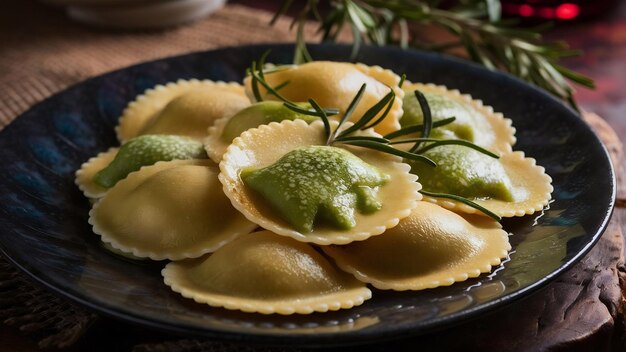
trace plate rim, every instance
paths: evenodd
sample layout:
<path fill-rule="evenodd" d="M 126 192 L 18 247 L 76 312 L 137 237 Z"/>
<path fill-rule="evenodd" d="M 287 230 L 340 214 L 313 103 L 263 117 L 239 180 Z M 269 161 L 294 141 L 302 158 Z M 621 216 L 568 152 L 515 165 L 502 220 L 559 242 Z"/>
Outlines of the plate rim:
<path fill-rule="evenodd" d="M 136 325 L 177 334 L 188 335 L 231 341 L 264 345 L 323 347 L 357 345 L 425 334 L 472 320 L 483 314 L 489 314 L 497 310 L 505 308 L 508 304 L 527 298 L 541 289 L 578 263 L 597 243 L 608 226 L 613 214 L 617 190 L 615 169 L 607 148 L 590 126 L 577 116 L 581 123 L 592 135 L 601 148 L 603 157 L 607 159 L 610 173 L 611 195 L 607 210 L 603 215 L 602 222 L 582 249 L 552 272 L 526 287 L 494 300 L 442 317 L 434 318 L 427 327 L 421 327 L 416 331 L 409 326 L 398 330 L 386 330 L 361 334 L 360 330 L 319 335 L 315 334 L 271 333 L 244 333 L 227 330 L 203 329 L 190 325 L 182 324 L 177 325 L 169 324 L 165 321 L 138 315 L 115 307 L 101 305 L 73 292 L 69 292 L 60 284 L 48 281 L 34 270 L 16 260 L 6 249 L 4 243 L 0 240 L 0 253 L 13 265 L 39 284 L 59 295 L 85 308 L 115 319 L 119 319 Z M 100 80 L 106 76 L 113 75 L 132 68 L 172 59 L 182 59 L 188 56 L 242 50 L 257 50 L 261 48 L 294 48 L 292 43 L 266 43 L 265 44 L 235 45 L 174 55 L 143 61 L 97 75 L 75 83 L 30 106 L 27 110 L 17 116 L 0 131 L 0 140 L 7 130 L 13 129 L 15 121 L 53 99 L 88 82 Z M 578 115 L 573 109 L 543 90 L 507 73 L 491 71 L 475 63 L 453 56 L 413 49 L 404 50 L 394 47 L 378 47 L 366 45 L 371 50 L 389 51 L 394 55 L 408 53 L 432 59 L 440 59 L 471 67 L 479 70 L 484 74 L 503 77 L 521 84 L 567 109 L 571 114 Z M 309 44 L 310 48 L 334 47 L 344 50 L 351 47 L 347 44 Z"/>

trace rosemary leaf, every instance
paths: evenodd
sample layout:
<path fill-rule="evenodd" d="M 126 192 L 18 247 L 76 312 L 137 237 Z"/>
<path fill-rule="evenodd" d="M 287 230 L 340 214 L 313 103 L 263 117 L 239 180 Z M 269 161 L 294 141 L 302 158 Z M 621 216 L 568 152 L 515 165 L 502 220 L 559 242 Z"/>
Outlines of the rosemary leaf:
<path fill-rule="evenodd" d="M 421 148 L 415 152 L 420 154 L 437 147 L 447 145 L 458 145 L 465 146 L 496 159 L 499 159 L 499 155 L 492 152 L 475 144 L 465 140 L 455 139 L 450 139 L 446 140 L 442 140 L 436 141 Z"/>
<path fill-rule="evenodd" d="M 382 99 L 369 109 L 366 112 L 355 124 L 340 133 L 339 136 L 345 136 L 350 134 L 362 128 L 385 108 L 388 103 L 394 99 L 395 95 L 392 89 L 390 92 L 382 98 Z M 382 118 L 386 115 L 381 115 Z"/>
<path fill-rule="evenodd" d="M 443 198 L 455 200 L 474 208 L 480 211 L 486 215 L 490 217 L 499 222 L 501 221 L 501 217 L 492 212 L 491 211 L 468 199 L 460 196 L 444 193 L 438 193 L 430 192 L 423 190 L 418 191 L 424 195 L 436 198 Z"/>
<path fill-rule="evenodd" d="M 416 124 L 414 125 L 410 125 L 401 129 L 388 134 L 383 137 L 388 139 L 392 139 L 403 136 L 423 131 L 425 125 L 421 124 Z M 456 117 L 452 117 L 444 119 L 437 121 L 432 122 L 432 128 L 436 128 L 444 126 L 453 122 L 456 120 Z"/>
<path fill-rule="evenodd" d="M 338 126 L 332 134 L 331 140 L 336 139 L 338 132 L 343 124 L 350 118 L 354 111 L 354 110 L 360 101 L 365 91 L 367 85 L 364 82 L 353 99 L 350 103 L 344 115 L 340 120 Z"/>
<path fill-rule="evenodd" d="M 283 105 L 289 109 L 293 111 L 303 115 L 314 116 L 319 117 L 319 113 L 315 110 L 311 110 L 305 109 L 299 106 L 292 103 L 287 103 L 286 101 Z"/>
<path fill-rule="evenodd" d="M 401 76 L 400 83 L 399 81 L 398 87 L 402 88 L 403 85 L 406 80 L 406 74 L 403 73 Z"/>
<path fill-rule="evenodd" d="M 311 56 L 306 47 L 304 36 L 304 29 L 305 21 L 299 21 L 298 24 L 296 41 L 296 45 L 293 62 L 297 65 L 313 61 Z"/>
<path fill-rule="evenodd" d="M 394 148 L 390 145 L 372 141 L 368 140 L 351 140 L 345 141 L 345 140 L 340 143 L 363 147 L 380 151 L 386 153 L 399 156 L 407 159 L 422 162 L 429 166 L 436 167 L 436 163 L 430 159 L 426 157 L 421 155 L 400 150 Z"/>
<path fill-rule="evenodd" d="M 393 106 L 395 99 L 395 92 L 391 91 L 393 94 L 392 96 L 385 108 L 385 109 L 377 120 L 374 122 L 361 128 L 363 130 L 375 127 L 377 125 L 383 121 L 386 118 L 390 111 Z"/>
<path fill-rule="evenodd" d="M 420 142 L 436 142 L 441 141 L 441 139 L 431 138 L 407 138 L 409 139 L 406 139 L 391 141 L 388 143 L 393 145 L 397 144 L 402 144 Z"/>
<path fill-rule="evenodd" d="M 286 80 L 288 81 L 285 81 L 279 84 L 274 87 L 274 90 L 278 91 L 288 85 L 290 81 Z"/>
<path fill-rule="evenodd" d="M 278 19 L 282 16 L 286 14 L 286 13 L 293 3 L 293 0 L 285 0 L 279 9 L 272 18 L 270 22 L 271 25 L 274 25 Z"/>
<path fill-rule="evenodd" d="M 330 123 L 328 117 L 325 112 L 314 99 L 309 99 L 308 101 L 315 110 L 316 110 L 324 125 L 324 130 L 327 137 L 327 145 L 330 145 L 331 141 L 331 130 Z"/>
<path fill-rule="evenodd" d="M 415 90 L 414 94 L 419 103 L 422 113 L 423 117 L 423 121 L 422 138 L 428 138 L 432 129 L 432 117 L 430 107 L 424 95 L 419 90 Z M 414 152 L 418 149 L 421 144 L 421 141 L 417 141 L 414 146 L 410 150 L 410 152 Z"/>
<path fill-rule="evenodd" d="M 336 41 L 339 34 L 345 26 L 349 26 L 353 36 L 351 58 L 355 58 L 363 44 L 411 46 L 456 54 L 460 44 L 470 58 L 492 70 L 500 70 L 508 72 L 544 89 L 556 96 L 568 102 L 577 110 L 570 82 L 587 87 L 593 87 L 593 82 L 590 78 L 563 68 L 558 64 L 561 59 L 579 53 L 570 49 L 564 43 L 545 43 L 539 31 L 547 27 L 521 28 L 516 20 L 500 19 L 501 6 L 499 0 L 477 0 L 456 2 L 459 6 L 450 6 L 450 2 L 433 0 L 341 0 L 325 2 L 324 16 L 320 16 L 319 8 L 321 1 L 317 0 L 301 1 L 299 14 L 293 20 L 301 24 L 312 17 L 320 23 L 319 29 L 323 41 Z M 425 25 L 443 28 L 451 33 L 456 39 L 445 43 L 429 43 L 410 32 L 409 28 L 418 28 Z M 299 61 L 306 58 L 305 51 L 306 47 L 303 32 L 299 25 L 296 37 L 296 55 Z M 285 14 L 294 4 L 293 0 L 285 0 L 272 22 Z"/>
<path fill-rule="evenodd" d="M 251 76 L 251 85 L 253 93 L 254 96 L 256 101 L 259 102 L 263 101 L 263 99 L 258 86 L 259 82 L 257 75 L 253 74 L 257 71 L 255 60 L 251 64 L 251 69 L 250 67 L 249 73 Z"/>
<path fill-rule="evenodd" d="M 384 138 L 371 136 L 345 136 L 347 137 L 343 137 L 335 139 L 336 142 L 340 142 L 359 141 L 364 140 L 376 142 L 380 143 L 389 144 L 390 142 L 389 140 Z"/>

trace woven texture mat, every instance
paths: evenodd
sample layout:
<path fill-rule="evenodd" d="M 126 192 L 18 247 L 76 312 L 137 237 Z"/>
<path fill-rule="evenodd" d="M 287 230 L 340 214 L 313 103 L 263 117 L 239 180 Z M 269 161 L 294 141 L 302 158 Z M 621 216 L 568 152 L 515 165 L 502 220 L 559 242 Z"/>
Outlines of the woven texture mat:
<path fill-rule="evenodd" d="M 148 60 L 190 52 L 243 44 L 293 41 L 295 34 L 289 31 L 289 21 L 282 19 L 273 27 L 268 24 L 272 17 L 271 13 L 238 5 L 229 5 L 208 17 L 188 25 L 159 31 L 140 31 L 126 32 L 95 29 L 69 21 L 60 9 L 51 8 L 26 0 L 22 1 L 0 1 L 0 127 L 4 126 L 33 104 L 70 85 L 99 74 Z M 313 28 L 309 28 L 307 35 L 312 34 Z"/>

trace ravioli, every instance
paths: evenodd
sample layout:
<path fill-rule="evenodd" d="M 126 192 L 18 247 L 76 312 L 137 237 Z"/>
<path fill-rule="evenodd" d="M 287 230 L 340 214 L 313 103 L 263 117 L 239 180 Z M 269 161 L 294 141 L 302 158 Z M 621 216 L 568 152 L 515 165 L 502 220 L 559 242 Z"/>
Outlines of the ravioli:
<path fill-rule="evenodd" d="M 233 117 L 229 116 L 218 120 L 208 129 L 208 137 L 204 139 L 205 148 L 209 157 L 217 163 L 219 163 L 224 153 L 234 138 L 238 137 L 242 132 L 260 125 L 287 120 L 301 119 L 309 123 L 316 120 L 318 118 L 307 115 L 303 115 L 285 107 L 283 102 L 273 101 L 264 101 L 255 103 L 238 112 Z M 299 106 L 304 109 L 311 109 L 310 104 L 299 103 Z"/>
<path fill-rule="evenodd" d="M 100 185 L 93 181 L 93 177 L 101 170 L 111 163 L 117 154 L 119 148 L 110 148 L 108 151 L 100 153 L 96 156 L 91 158 L 80 166 L 82 167 L 75 172 L 75 183 L 87 198 L 100 198 L 107 192 L 108 188 Z"/>
<path fill-rule="evenodd" d="M 122 145 L 112 161 L 93 176 L 93 180 L 97 185 L 108 188 L 127 176 L 131 172 L 140 169 L 142 166 L 151 165 L 159 161 L 166 161 L 178 159 L 204 159 L 208 158 L 201 142 L 191 138 L 181 136 L 165 135 L 143 135 L 134 138 Z"/>
<path fill-rule="evenodd" d="M 307 314 L 348 309 L 362 304 L 373 295 L 367 284 L 383 290 L 418 290 L 445 286 L 487 273 L 506 258 L 511 247 L 502 226 L 477 209 L 460 202 L 420 193 L 448 193 L 465 197 L 502 217 L 521 216 L 539 211 L 551 201 L 551 178 L 533 159 L 511 150 L 516 140 L 511 121 L 476 99 L 443 86 L 406 82 L 399 88 L 400 76 L 381 67 L 341 62 L 316 61 L 300 65 L 265 66 L 264 79 L 280 93 L 270 93 L 259 84 L 254 91 L 250 75 L 242 84 L 194 80 L 181 80 L 149 89 L 126 106 L 116 130 L 122 149 L 114 148 L 86 161 L 76 173 L 76 183 L 93 204 L 88 218 L 104 249 L 130 260 L 172 260 L 161 272 L 166 285 L 186 298 L 215 307 L 264 314 Z M 423 123 L 423 113 L 413 91 L 422 91 L 429 103 L 434 123 L 453 116 L 456 121 L 433 129 L 430 138 L 470 141 L 501 156 L 494 158 L 457 144 L 440 146 L 419 153 L 437 163 L 436 168 L 379 151 L 389 141 L 380 138 L 404 127 Z M 349 128 L 392 91 L 396 97 L 368 123 L 376 126 L 345 136 L 334 132 L 362 85 L 366 84 L 359 102 L 340 130 Z M 317 117 L 288 110 L 280 96 L 310 111 L 312 98 L 325 109 L 336 109 L 328 127 Z M 376 323 L 368 320 L 361 327 Z M 409 143 L 394 146 L 411 147 Z"/>
<path fill-rule="evenodd" d="M 344 231 L 327 226 L 315 226 L 312 232 L 306 233 L 298 231 L 282 218 L 253 190 L 246 186 L 241 178 L 242 171 L 246 169 L 258 170 L 273 164 L 290 151 L 298 148 L 325 144 L 326 140 L 322 123 L 318 121 L 309 125 L 300 119 L 265 125 L 247 131 L 233 141 L 220 163 L 220 180 L 224 186 L 224 192 L 234 206 L 251 221 L 270 231 L 302 241 L 323 245 L 334 244 L 343 244 L 381 234 L 388 228 L 395 226 L 401 218 L 406 217 L 421 197 L 418 191 L 421 187 L 416 176 L 409 173 L 410 167 L 398 157 L 365 148 L 336 145 L 346 149 L 365 162 L 375 167 L 389 177 L 389 181 L 377 189 L 377 198 L 382 204 L 381 209 L 368 214 L 355 212 L 354 216 L 355 226 Z M 370 136 L 376 135 L 371 131 L 363 131 Z"/>
<path fill-rule="evenodd" d="M 344 309 L 359 305 L 371 297 L 371 291 L 362 283 L 349 274 L 340 271 L 310 245 L 266 231 L 262 231 L 243 236 L 208 256 L 197 259 L 169 263 L 162 272 L 165 283 L 175 291 L 197 302 L 228 309 L 267 314 L 306 314 Z"/>
<path fill-rule="evenodd" d="M 508 235 L 497 222 L 486 217 L 468 215 L 462 216 L 433 204 L 420 201 L 409 217 L 402 220 L 399 225 L 389 230 L 380 236 L 342 246 L 321 247 L 344 270 L 353 274 L 360 280 L 382 290 L 418 290 L 446 286 L 478 276 L 482 273 L 490 272 L 493 266 L 499 265 L 511 247 L 508 240 Z"/>
<path fill-rule="evenodd" d="M 497 161 L 503 168 L 509 180 L 512 199 L 500 199 L 484 195 L 471 200 L 501 217 L 509 217 L 529 215 L 542 210 L 549 203 L 553 189 L 550 176 L 546 174 L 544 168 L 537 165 L 535 159 L 525 157 L 523 152 L 516 151 L 502 155 Z M 483 214 L 480 210 L 451 199 L 424 196 L 424 200 L 458 212 L 474 214 Z"/>
<path fill-rule="evenodd" d="M 375 127 L 376 132 L 384 135 L 400 128 L 399 120 L 402 114 L 402 100 L 404 93 L 398 86 L 400 78 L 390 70 L 386 70 L 376 66 L 370 66 L 342 62 L 315 61 L 297 66 L 290 66 L 283 69 L 279 67 L 272 71 L 265 73 L 265 80 L 273 87 L 289 82 L 278 92 L 285 97 L 294 102 L 305 102 L 312 98 L 324 108 L 338 108 L 342 114 L 330 117 L 337 119 L 341 117 L 360 88 L 362 84 L 366 83 L 367 87 L 360 102 L 355 109 L 351 118 L 351 122 L 363 116 L 368 109 L 382 99 L 392 89 L 396 95 L 393 105 L 385 119 Z M 251 78 L 247 77 L 244 81 L 246 92 L 250 98 L 254 99 L 251 87 Z M 262 93 L 264 100 L 276 100 L 279 98 L 267 93 L 261 85 L 259 89 Z"/>
<path fill-rule="evenodd" d="M 425 191 L 440 193 L 447 193 L 472 199 L 498 199 L 508 202 L 514 202 L 513 187 L 503 164 L 497 159 L 465 146 L 453 145 L 446 145 L 433 148 L 421 154 L 434 161 L 438 167 L 431 167 L 418 162 L 411 162 L 412 168 L 411 172 L 418 175 Z"/>
<path fill-rule="evenodd" d="M 193 258 L 214 251 L 239 235 L 248 233 L 255 229 L 256 225 L 248 221 L 232 207 L 228 199 L 223 193 L 217 177 L 218 171 L 210 160 L 175 160 L 144 167 L 117 183 L 91 210 L 89 221 L 95 233 L 101 235 L 102 241 L 109 243 L 115 248 L 142 258 L 148 257 L 154 260 Z"/>
<path fill-rule="evenodd" d="M 455 117 L 455 121 L 447 125 L 434 129 L 431 133 L 431 137 L 449 139 L 463 139 L 499 154 L 511 152 L 516 141 L 515 130 L 512 126 L 512 121 L 506 118 L 500 113 L 496 113 L 490 106 L 486 106 L 479 100 L 473 100 L 471 96 L 462 94 L 457 90 L 449 90 L 445 87 L 431 84 L 426 84 L 405 82 L 402 88 L 405 92 L 403 103 L 404 112 L 400 122 L 403 127 L 415 124 L 423 124 L 423 119 L 421 107 L 414 95 L 414 90 L 418 90 L 424 94 L 430 108 L 433 121 L 439 121 L 451 117 Z"/>
<path fill-rule="evenodd" d="M 207 134 L 207 129 L 218 119 L 232 115 L 250 104 L 241 85 L 234 83 L 215 82 L 207 80 L 200 81 L 194 80 L 181 80 L 163 85 L 158 85 L 152 89 L 148 89 L 144 94 L 139 96 L 127 106 L 120 118 L 119 124 L 116 129 L 119 141 L 123 143 L 136 136 L 144 134 L 159 134 L 182 135 L 194 138 L 204 138 Z"/>

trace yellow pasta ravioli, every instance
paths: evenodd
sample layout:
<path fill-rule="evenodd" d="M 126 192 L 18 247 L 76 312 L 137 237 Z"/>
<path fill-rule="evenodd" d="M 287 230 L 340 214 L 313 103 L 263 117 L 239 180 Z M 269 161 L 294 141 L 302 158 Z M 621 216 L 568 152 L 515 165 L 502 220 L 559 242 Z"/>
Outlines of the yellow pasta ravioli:
<path fill-rule="evenodd" d="M 324 251 L 333 258 L 341 268 L 353 274 L 360 280 L 371 284 L 380 289 L 405 290 L 418 290 L 448 285 L 491 271 L 492 266 L 498 265 L 510 249 L 508 235 L 497 222 L 485 217 L 468 215 L 464 217 L 433 204 L 425 202 L 420 202 L 409 217 L 402 220 L 399 225 L 379 236 L 342 246 L 333 246 L 323 247 Z"/>
<path fill-rule="evenodd" d="M 378 189 L 378 197 L 382 204 L 382 209 L 368 214 L 354 213 L 356 225 L 350 229 L 344 230 L 326 226 L 316 226 L 312 232 L 306 233 L 297 230 L 281 217 L 255 192 L 244 184 L 240 174 L 245 170 L 263 168 L 275 163 L 288 152 L 303 147 L 324 145 L 326 140 L 322 122 L 315 122 L 310 125 L 300 119 L 265 125 L 247 131 L 233 141 L 220 163 L 220 180 L 224 186 L 224 192 L 230 199 L 233 205 L 251 221 L 258 224 L 262 227 L 283 236 L 289 236 L 300 241 L 309 242 L 323 245 L 332 244 L 343 244 L 381 234 L 388 228 L 395 226 L 401 218 L 406 217 L 421 197 L 419 193 L 420 184 L 416 182 L 417 177 L 409 173 L 409 166 L 398 157 L 364 148 L 341 146 L 372 166 L 389 176 L 389 181 Z M 374 132 L 366 131 L 370 136 Z"/>
<path fill-rule="evenodd" d="M 295 313 L 304 314 L 349 308 L 359 305 L 371 297 L 371 291 L 352 276 L 337 269 L 310 245 L 265 231 L 244 235 L 207 257 L 170 263 L 162 272 L 165 283 L 185 297 L 193 299 L 197 302 L 228 309 L 267 314 L 277 313 L 286 315 Z"/>
<path fill-rule="evenodd" d="M 248 221 L 232 207 L 221 190 L 221 186 L 217 178 L 217 170 L 209 160 L 177 160 L 166 162 L 159 162 L 153 165 L 144 167 L 118 182 L 92 209 L 89 221 L 95 233 L 101 235 L 102 240 L 123 251 L 139 257 L 148 257 L 155 260 L 170 259 L 194 258 L 213 251 L 242 234 L 251 232 L 256 225 Z"/>
<path fill-rule="evenodd" d="M 169 83 L 165 85 L 159 85 L 139 96 L 127 106 L 122 115 L 117 130 L 118 139 L 123 143 L 136 136 L 146 134 L 161 134 L 182 135 L 197 138 L 202 138 L 206 136 L 208 127 L 212 125 L 215 120 L 231 115 L 250 104 L 246 97 L 242 86 L 235 83 L 214 82 L 207 80 L 180 80 L 175 83 Z"/>
<path fill-rule="evenodd" d="M 337 118 L 343 114 L 363 83 L 367 84 L 366 90 L 351 119 L 353 121 L 361 117 L 372 106 L 381 100 L 392 89 L 396 95 L 393 105 L 385 119 L 374 128 L 378 133 L 385 134 L 396 130 L 400 128 L 399 120 L 402 114 L 402 100 L 404 93 L 398 86 L 400 78 L 391 71 L 375 66 L 370 67 L 365 65 L 340 62 L 315 61 L 297 66 L 290 66 L 284 69 L 277 68 L 265 74 L 266 80 L 272 87 L 288 82 L 280 91 L 281 95 L 294 102 L 305 102 L 309 99 L 313 99 L 324 108 L 338 108 L 341 113 Z M 244 81 L 248 97 L 254 98 L 251 87 L 252 79 L 248 76 Z M 265 93 L 264 87 L 259 87 L 265 100 L 278 100 L 275 96 Z"/>

